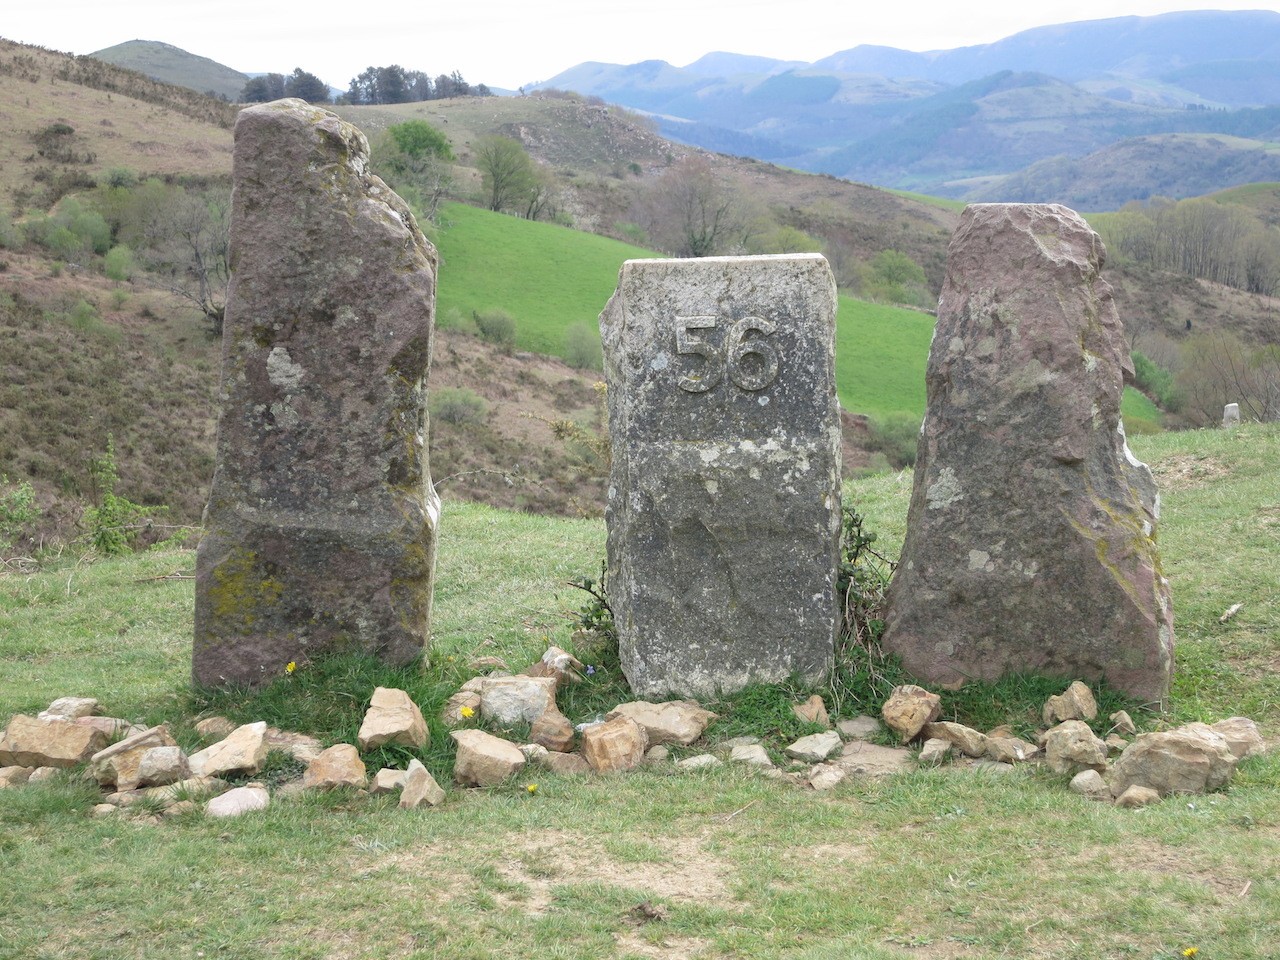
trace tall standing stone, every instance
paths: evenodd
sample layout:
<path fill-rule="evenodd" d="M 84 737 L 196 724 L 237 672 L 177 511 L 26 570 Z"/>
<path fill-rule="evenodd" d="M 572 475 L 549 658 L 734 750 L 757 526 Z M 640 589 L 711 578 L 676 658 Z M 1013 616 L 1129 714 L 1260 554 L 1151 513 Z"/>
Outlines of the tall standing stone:
<path fill-rule="evenodd" d="M 836 579 L 841 513 L 839 420 L 834 381 L 834 283 L 827 262 L 818 255 L 626 261 L 617 290 L 602 315 L 612 460 L 606 516 L 608 531 L 608 596 L 619 634 L 623 670 L 637 696 L 654 697 L 669 694 L 702 697 L 798 675 L 817 680 L 831 665 L 837 624 Z"/>
<path fill-rule="evenodd" d="M 193 678 L 198 685 L 252 684 L 282 676 L 287 664 L 335 651 L 365 651 L 402 665 L 422 654 L 428 635 L 439 502 L 429 479 L 425 383 L 431 357 L 437 256 L 403 201 L 367 169 L 368 143 L 361 132 L 327 111 L 290 99 L 241 110 L 236 126 L 231 231 L 232 278 L 224 326 L 222 392 L 215 471 L 197 563 Z"/>
<path fill-rule="evenodd" d="M 1159 701 L 1167 694 L 1171 677 L 1173 640 L 1170 598 L 1154 540 L 1160 502 L 1150 471 L 1129 452 L 1119 415 L 1124 380 L 1133 376 L 1129 353 L 1110 287 L 1100 276 L 1106 252 L 1099 238 L 1075 212 L 1057 205 L 984 204 L 967 207 L 951 243 L 927 372 L 927 411 L 919 442 L 906 541 L 891 589 L 884 646 L 921 680 L 948 686 L 1020 672 L 1099 680 L 1141 699 Z"/>

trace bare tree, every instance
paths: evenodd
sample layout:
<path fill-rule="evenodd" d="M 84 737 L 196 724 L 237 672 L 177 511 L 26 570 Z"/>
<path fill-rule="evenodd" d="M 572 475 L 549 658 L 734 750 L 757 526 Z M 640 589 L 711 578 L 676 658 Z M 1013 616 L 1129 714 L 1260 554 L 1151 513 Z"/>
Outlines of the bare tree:
<path fill-rule="evenodd" d="M 216 336 L 221 334 L 230 272 L 229 245 L 229 196 L 221 190 L 200 194 L 181 191 L 152 223 L 146 256 L 154 269 L 167 279 L 168 289 L 197 307 L 209 321 L 210 332 Z"/>
<path fill-rule="evenodd" d="M 523 211 L 527 201 L 537 184 L 537 177 L 532 161 L 522 145 L 509 137 L 493 135 L 480 138 L 475 149 L 476 166 L 481 171 L 486 206 L 494 212 L 514 208 Z"/>
<path fill-rule="evenodd" d="M 740 241 L 745 228 L 739 200 L 731 189 L 718 180 L 709 161 L 701 156 L 690 156 L 680 161 L 655 181 L 640 205 L 638 218 L 651 236 L 673 254 L 683 257 L 704 257 L 723 252 L 735 241 Z"/>

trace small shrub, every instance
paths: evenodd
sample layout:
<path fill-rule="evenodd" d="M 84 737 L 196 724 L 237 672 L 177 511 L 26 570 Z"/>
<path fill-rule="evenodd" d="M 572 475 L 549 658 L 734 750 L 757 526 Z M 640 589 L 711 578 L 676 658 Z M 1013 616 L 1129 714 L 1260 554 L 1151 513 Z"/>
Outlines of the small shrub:
<path fill-rule="evenodd" d="M 98 325 L 98 315 L 92 304 L 82 298 L 65 315 L 68 322 L 74 329 L 84 333 L 92 332 Z"/>
<path fill-rule="evenodd" d="M 478 335 L 478 328 L 474 320 L 466 315 L 456 307 L 451 307 L 436 317 L 436 325 L 438 329 L 455 331 L 473 336 Z"/>
<path fill-rule="evenodd" d="M 135 549 L 143 532 L 149 525 L 141 522 L 148 517 L 165 510 L 164 506 L 142 506 L 116 494 L 115 489 L 118 482 L 113 436 L 109 434 L 106 450 L 102 457 L 90 460 L 89 473 L 98 496 L 98 506 L 86 507 L 83 514 L 83 522 L 88 528 L 91 545 L 102 555 L 120 555 Z"/>
<path fill-rule="evenodd" d="M 20 538 L 24 530 L 39 519 L 41 512 L 35 501 L 34 491 L 29 481 L 23 481 L 11 487 L 7 476 L 0 475 L 0 554 L 7 554 Z"/>
<path fill-rule="evenodd" d="M 514 349 L 516 338 L 516 319 L 500 308 L 487 311 L 474 313 L 474 319 L 481 338 L 508 351 Z"/>
<path fill-rule="evenodd" d="M 132 251 L 127 245 L 118 245 L 111 248 L 104 257 L 104 273 L 109 279 L 121 282 L 129 280 L 136 269 Z"/>
<path fill-rule="evenodd" d="M 1181 393 L 1175 385 L 1174 374 L 1158 364 L 1139 351 L 1133 351 L 1131 355 L 1135 373 L 1135 385 L 1154 400 L 1162 409 L 1175 413 L 1180 411 L 1184 401 Z"/>
<path fill-rule="evenodd" d="M 902 412 L 895 412 L 871 421 L 870 426 L 871 445 L 873 450 L 883 453 L 893 468 L 898 470 L 915 465 L 918 438 L 921 425 L 921 418 L 913 414 Z"/>
<path fill-rule="evenodd" d="M 436 420 L 460 426 L 479 424 L 484 422 L 487 412 L 485 401 L 472 390 L 465 388 L 439 388 L 431 392 L 428 405 L 431 416 Z"/>
<path fill-rule="evenodd" d="M 112 289 L 110 297 L 113 310 L 121 310 L 129 298 L 129 292 L 121 288 Z"/>
<path fill-rule="evenodd" d="M 599 371 L 603 369 L 603 358 L 601 338 L 598 330 L 586 322 L 579 322 L 568 326 L 565 335 L 565 358 L 573 368 Z"/>

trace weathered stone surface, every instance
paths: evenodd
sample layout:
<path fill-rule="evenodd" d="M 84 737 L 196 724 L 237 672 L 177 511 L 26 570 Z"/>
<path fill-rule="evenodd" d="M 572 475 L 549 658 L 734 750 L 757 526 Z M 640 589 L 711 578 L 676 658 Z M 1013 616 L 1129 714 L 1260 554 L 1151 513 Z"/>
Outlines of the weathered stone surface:
<path fill-rule="evenodd" d="M 1069 790 L 1093 800 L 1110 802 L 1112 798 L 1111 790 L 1099 772 L 1092 769 L 1086 769 L 1075 775 L 1069 783 Z"/>
<path fill-rule="evenodd" d="M 607 714 L 607 718 L 626 715 L 645 729 L 650 745 L 673 743 L 688 745 L 697 740 L 717 715 L 692 701 L 671 701 L 659 704 L 645 701 L 635 701 L 628 703 L 620 704 Z"/>
<path fill-rule="evenodd" d="M 0 789 L 17 786 L 27 783 L 31 778 L 35 768 L 20 766 L 2 766 L 0 770 Z"/>
<path fill-rule="evenodd" d="M 572 724 L 557 708 L 551 707 L 531 725 L 529 737 L 530 741 L 544 747 L 550 751 L 566 753 L 573 749 L 575 741 L 575 732 Z"/>
<path fill-rule="evenodd" d="M 496 785 L 521 770 L 526 764 L 525 757 L 516 745 L 480 730 L 463 730 L 450 733 L 457 745 L 453 779 L 460 785 L 486 787 Z"/>
<path fill-rule="evenodd" d="M 618 715 L 603 723 L 590 726 L 582 732 L 581 754 L 594 771 L 605 773 L 634 769 L 644 759 L 648 744 L 647 735 L 644 728 L 625 715 Z"/>
<path fill-rule="evenodd" d="M 882 724 L 877 718 L 865 715 L 838 721 L 835 728 L 842 738 L 864 740 L 877 736 L 882 728 Z"/>
<path fill-rule="evenodd" d="M 841 755 L 833 761 L 838 766 L 852 774 L 875 777 L 910 771 L 916 768 L 916 762 L 908 749 L 900 747 L 887 747 L 861 741 L 852 741 L 844 745 Z"/>
<path fill-rule="evenodd" d="M 375 776 L 369 788 L 370 795 L 379 795 L 396 792 L 401 790 L 408 776 L 408 770 L 398 770 L 391 768 L 382 768 Z"/>
<path fill-rule="evenodd" d="M 95 715 L 99 713 L 99 702 L 96 698 L 76 697 L 63 697 L 57 699 L 37 716 L 41 719 L 54 719 L 59 718 L 72 720 Z"/>
<path fill-rule="evenodd" d="M 827 731 L 822 733 L 814 734 L 802 737 L 786 747 L 784 751 L 787 756 L 793 759 L 814 763 L 822 762 L 842 747 L 840 735 L 834 731 Z"/>
<path fill-rule="evenodd" d="M 985 756 L 996 762 L 1009 763 L 1027 762 L 1040 753 L 1040 747 L 1016 737 L 987 737 Z"/>
<path fill-rule="evenodd" d="M 921 687 L 909 684 L 896 687 L 882 707 L 882 716 L 886 724 L 899 735 L 901 742 L 908 742 L 920 734 L 926 724 L 936 721 L 941 713 L 941 702 L 939 696 Z"/>
<path fill-rule="evenodd" d="M 142 752 L 139 760 L 137 772 L 137 785 L 141 787 L 163 786 L 178 782 L 189 778 L 191 773 L 186 756 L 177 745 L 151 747 Z"/>
<path fill-rule="evenodd" d="M 31 770 L 27 782 L 31 784 L 38 784 L 56 779 L 62 771 L 58 768 L 50 766 L 43 766 Z"/>
<path fill-rule="evenodd" d="M 1235 402 L 1224 405 L 1222 424 L 1223 427 L 1229 429 L 1239 426 L 1241 420 L 1239 404 Z"/>
<path fill-rule="evenodd" d="M 722 765 L 722 761 L 717 757 L 712 754 L 700 754 L 677 761 L 675 765 L 678 769 L 687 770 L 701 770 L 714 768 Z"/>
<path fill-rule="evenodd" d="M 165 786 L 147 788 L 138 792 L 142 796 L 159 801 L 162 806 L 166 808 L 184 800 L 195 798 L 205 798 L 222 794 L 231 788 L 230 784 L 223 780 L 213 777 L 194 777 Z"/>
<path fill-rule="evenodd" d="M 445 792 L 432 775 L 417 759 L 410 759 L 406 777 L 399 802 L 399 809 L 414 809 L 423 804 L 434 807 L 442 803 L 445 798 Z"/>
<path fill-rule="evenodd" d="M 460 690 L 448 699 L 442 711 L 441 720 L 446 726 L 451 727 L 467 722 L 479 715 L 481 706 L 481 698 L 479 692 Z"/>
<path fill-rule="evenodd" d="M 1211 729 L 1225 739 L 1230 750 L 1237 759 L 1260 755 L 1266 752 L 1266 744 L 1255 722 L 1246 717 L 1230 717 L 1209 725 Z"/>
<path fill-rule="evenodd" d="M 396 744 L 418 749 L 423 747 L 429 742 L 429 732 L 421 710 L 405 691 L 393 688 L 376 687 L 356 740 L 360 750 L 367 751 L 388 744 Z"/>
<path fill-rule="evenodd" d="M 815 694 L 803 703 L 793 705 L 792 710 L 798 718 L 805 722 L 818 724 L 824 727 L 831 726 L 825 703 L 820 695 Z"/>
<path fill-rule="evenodd" d="M 300 762 L 309 764 L 323 751 L 324 747 L 321 741 L 308 735 L 278 729 L 269 726 L 265 734 L 269 752 L 276 750 L 287 753 Z"/>
<path fill-rule="evenodd" d="M 217 776 L 241 774 L 255 775 L 261 768 L 269 750 L 266 738 L 267 725 L 264 720 L 240 726 L 224 739 L 190 756 L 188 762 L 193 776 Z"/>
<path fill-rule="evenodd" d="M 530 676 L 553 677 L 557 683 L 557 689 L 561 689 L 567 684 L 578 684 L 584 679 L 580 671 L 585 669 L 583 664 L 571 654 L 556 646 L 551 646 L 544 653 L 541 659 L 522 672 Z"/>
<path fill-rule="evenodd" d="M 1129 741 L 1115 733 L 1106 735 L 1104 742 L 1107 748 L 1109 756 L 1117 755 L 1129 746 Z"/>
<path fill-rule="evenodd" d="M 368 171 L 368 143 L 361 132 L 329 112 L 293 99 L 243 109 L 236 120 L 231 223 L 232 278 L 224 323 L 222 393 L 215 472 L 197 562 L 193 680 L 200 686 L 255 684 L 277 679 L 290 661 L 301 664 L 333 649 L 361 649 L 394 664 L 407 664 L 422 654 L 428 635 L 439 501 L 431 485 L 428 465 L 425 382 L 432 349 L 436 253 L 420 232 L 407 205 Z"/>
<path fill-rule="evenodd" d="M 591 773 L 591 767 L 584 758 L 577 754 L 561 753 L 553 751 L 549 751 L 538 759 L 538 764 L 554 774 L 567 776 Z"/>
<path fill-rule="evenodd" d="M 1051 696 L 1044 705 L 1042 712 L 1042 720 L 1047 727 L 1068 720 L 1093 720 L 1097 715 L 1097 704 L 1092 692 L 1086 684 L 1074 680 L 1063 694 Z"/>
<path fill-rule="evenodd" d="M 105 747 L 108 738 L 103 732 L 92 727 L 63 719 L 42 720 L 36 717 L 16 714 L 10 720 L 0 739 L 0 766 L 20 766 L 34 768 L 42 766 L 72 767 L 86 760 Z"/>
<path fill-rule="evenodd" d="M 324 750 L 316 759 L 309 764 L 303 775 L 302 784 L 305 789 L 333 789 L 341 787 L 363 788 L 367 781 L 367 770 L 356 747 L 350 744 L 338 744 Z"/>
<path fill-rule="evenodd" d="M 1119 414 L 1124 379 L 1133 377 L 1128 349 L 1109 285 L 1098 277 L 1105 257 L 1102 242 L 1078 215 L 1058 205 L 980 204 L 967 207 L 952 241 L 927 371 L 927 411 L 919 443 L 906 540 L 891 588 L 884 645 L 915 677 L 950 687 L 1020 671 L 1099 681 L 1146 701 L 1161 701 L 1168 692 L 1174 650 L 1169 587 L 1161 576 L 1154 536 L 1160 501 L 1150 473 L 1127 449 Z"/>
<path fill-rule="evenodd" d="M 936 765 L 944 761 L 950 753 L 953 744 L 949 741 L 939 738 L 928 738 L 922 745 L 917 761 L 922 765 Z"/>
<path fill-rule="evenodd" d="M 1124 808 L 1141 808 L 1160 801 L 1161 797 L 1157 791 L 1136 784 L 1128 787 L 1116 798 L 1115 805 Z"/>
<path fill-rule="evenodd" d="M 539 744 L 533 743 L 519 744 L 519 749 L 526 759 L 526 762 L 531 764 L 536 763 L 549 752 L 547 748 Z"/>
<path fill-rule="evenodd" d="M 1193 724 L 1170 731 L 1142 734 L 1126 748 L 1113 765 L 1111 783 L 1113 794 L 1118 797 L 1133 784 L 1154 790 L 1162 797 L 1177 793 L 1201 793 L 1224 786 L 1234 773 L 1237 760 L 1226 739 L 1205 724 Z"/>
<path fill-rule="evenodd" d="M 671 755 L 670 749 L 663 745 L 656 745 L 648 748 L 645 752 L 644 762 L 651 765 L 663 763 L 669 760 Z"/>
<path fill-rule="evenodd" d="M 617 290 L 600 318 L 605 354 L 612 461 L 607 505 L 609 598 L 619 632 L 622 669 L 638 697 L 672 694 L 698 697 L 739 690 L 751 682 L 778 682 L 793 676 L 819 680 L 831 666 L 838 620 L 835 587 L 840 521 L 840 431 L 834 381 L 834 281 L 823 257 L 801 256 L 628 261 L 622 267 Z"/>
<path fill-rule="evenodd" d="M 227 818 L 239 816 L 247 813 L 266 809 L 270 803 L 269 791 L 260 786 L 245 786 L 232 789 L 208 801 L 205 806 L 205 815 L 216 818 Z"/>
<path fill-rule="evenodd" d="M 743 744 L 732 747 L 728 758 L 733 762 L 737 762 L 760 767 L 773 767 L 774 765 L 765 747 L 759 744 Z"/>
<path fill-rule="evenodd" d="M 833 789 L 846 779 L 851 771 L 843 767 L 826 763 L 819 763 L 812 768 L 804 780 L 804 784 L 816 791 L 824 791 Z"/>
<path fill-rule="evenodd" d="M 1070 720 L 1062 723 L 1047 732 L 1044 745 L 1046 763 L 1055 773 L 1073 773 L 1084 767 L 1102 771 L 1106 769 L 1107 748 L 1104 742 L 1096 737 L 1087 724 L 1079 720 Z"/>
<path fill-rule="evenodd" d="M 195 725 L 195 730 L 201 737 L 223 739 L 236 729 L 237 724 L 225 717 L 215 716 L 200 720 Z"/>
<path fill-rule="evenodd" d="M 1136 735 L 1137 731 L 1136 726 L 1127 711 L 1121 710 L 1109 715 L 1109 720 L 1113 725 L 1112 730 L 1119 734 L 1130 736 Z"/>
<path fill-rule="evenodd" d="M 118 815 L 121 809 L 115 805 L 106 802 L 92 806 L 90 813 L 91 817 L 96 819 Z"/>
<path fill-rule="evenodd" d="M 521 723 L 533 723 L 548 710 L 554 708 L 557 683 L 554 677 L 538 677 L 520 675 L 495 678 L 486 678 L 481 685 L 481 713 L 486 720 L 505 726 Z"/>
<path fill-rule="evenodd" d="M 924 737 L 943 739 L 955 746 L 962 753 L 971 758 L 985 756 L 988 737 L 980 732 L 959 723 L 943 721 L 926 723 L 921 732 Z"/>
<path fill-rule="evenodd" d="M 167 726 L 162 724 L 131 736 L 98 752 L 91 759 L 89 773 L 102 786 L 114 785 L 117 791 L 130 791 L 141 785 L 141 767 L 143 758 L 149 750 L 159 747 L 172 747 L 176 744 Z"/>
<path fill-rule="evenodd" d="M 76 718 L 71 722 L 100 731 L 109 740 L 121 737 L 128 737 L 144 729 L 137 726 L 122 718 L 116 718 L 100 716 L 84 716 Z"/>

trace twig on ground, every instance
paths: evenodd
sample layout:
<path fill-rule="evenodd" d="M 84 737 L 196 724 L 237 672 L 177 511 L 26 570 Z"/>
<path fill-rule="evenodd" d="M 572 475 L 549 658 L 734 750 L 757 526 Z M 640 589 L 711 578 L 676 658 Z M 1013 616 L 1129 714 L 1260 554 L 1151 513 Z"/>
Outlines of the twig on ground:
<path fill-rule="evenodd" d="M 756 800 L 752 800 L 747 804 L 723 818 L 722 822 L 727 823 L 760 801 Z"/>
<path fill-rule="evenodd" d="M 155 582 L 169 580 L 194 580 L 195 576 L 194 572 L 188 573 L 181 571 L 173 571 L 166 574 L 150 577 L 136 579 L 132 582 L 138 583 Z"/>

